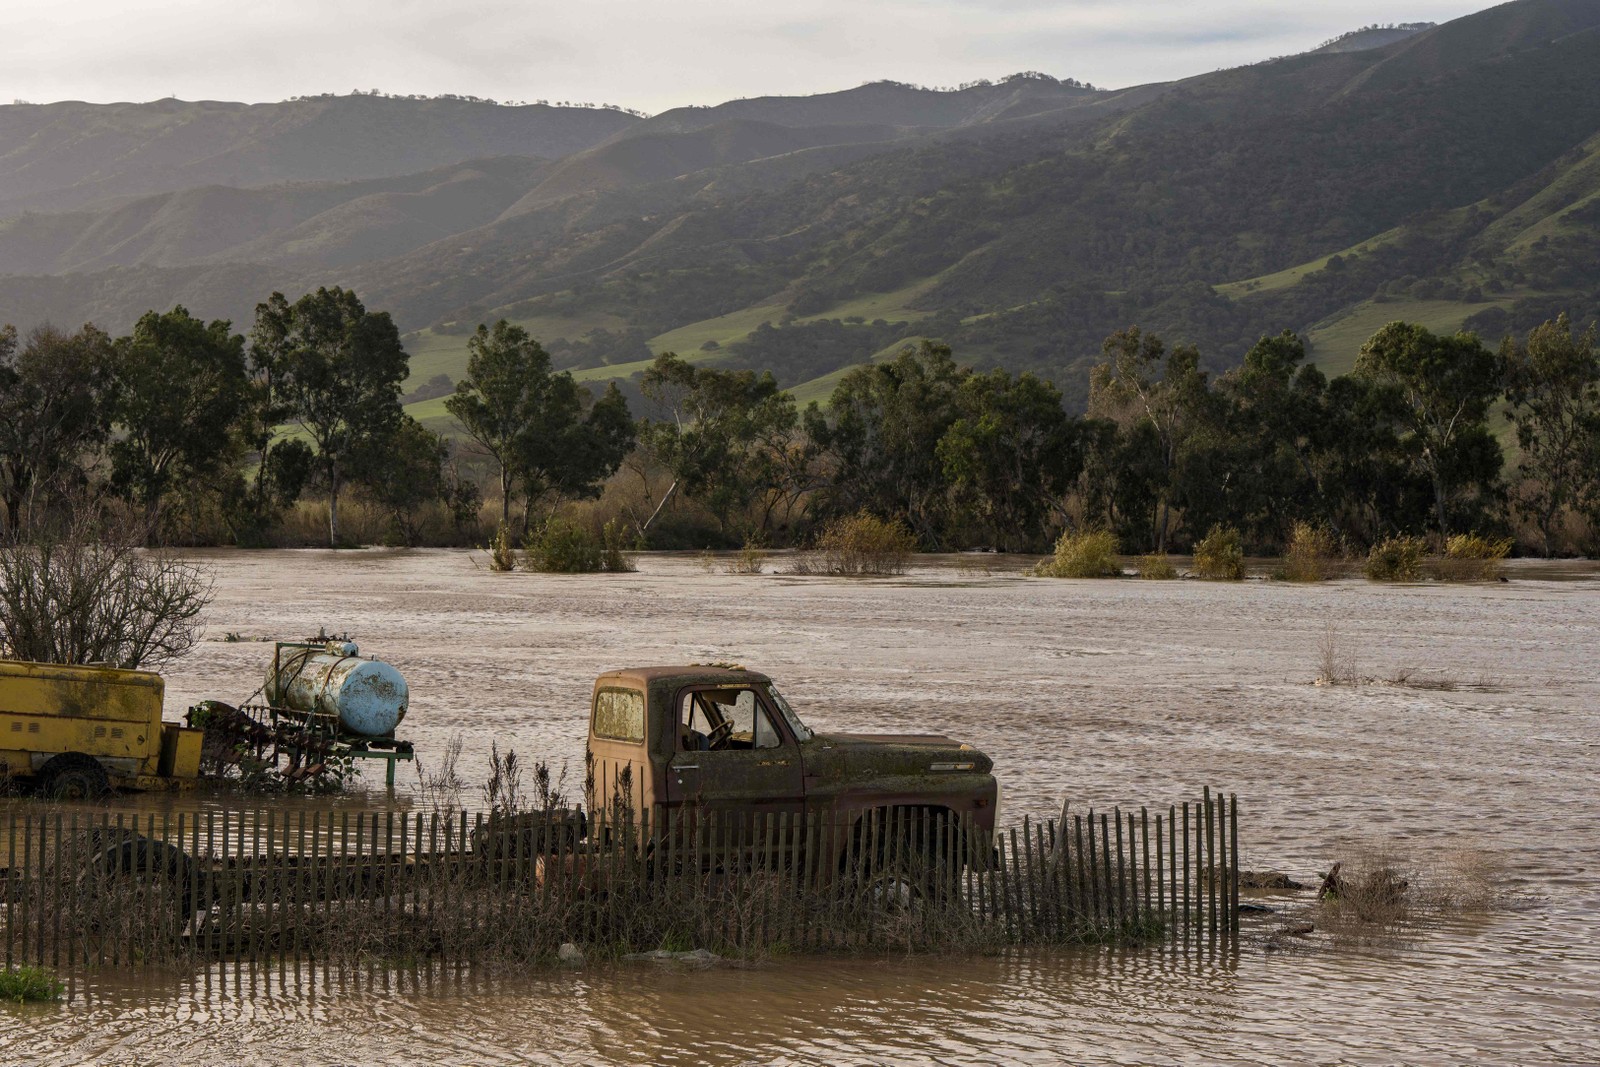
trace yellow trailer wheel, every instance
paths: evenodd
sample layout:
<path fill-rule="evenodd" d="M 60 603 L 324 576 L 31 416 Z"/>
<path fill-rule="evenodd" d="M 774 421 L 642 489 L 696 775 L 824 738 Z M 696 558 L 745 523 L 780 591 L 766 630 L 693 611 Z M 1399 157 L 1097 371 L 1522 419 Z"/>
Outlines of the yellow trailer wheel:
<path fill-rule="evenodd" d="M 108 775 L 99 761 L 83 753 L 69 752 L 57 755 L 48 760 L 40 769 L 38 778 L 40 794 L 51 799 L 68 800 L 94 800 L 109 792 L 110 786 Z"/>

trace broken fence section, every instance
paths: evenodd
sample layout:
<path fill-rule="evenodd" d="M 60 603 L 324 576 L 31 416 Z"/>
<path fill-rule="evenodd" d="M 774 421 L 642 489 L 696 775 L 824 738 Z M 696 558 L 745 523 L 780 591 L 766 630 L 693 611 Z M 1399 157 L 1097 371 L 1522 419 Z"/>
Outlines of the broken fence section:
<path fill-rule="evenodd" d="M 1208 790 L 1199 801 L 1156 809 L 1089 811 L 1006 827 L 986 843 L 948 813 L 915 808 L 859 813 L 848 820 L 817 813 L 772 812 L 753 817 L 690 809 L 652 818 L 448 812 L 279 812 L 270 809 L 153 815 L 44 811 L 22 803 L 1 814 L 4 962 L 67 968 L 244 960 L 488 962 L 553 959 L 563 941 L 621 951 L 701 947 L 735 957 L 799 951 L 954 949 L 1004 944 L 1085 943 L 1233 935 L 1237 931 L 1239 878 L 1237 801 Z"/>

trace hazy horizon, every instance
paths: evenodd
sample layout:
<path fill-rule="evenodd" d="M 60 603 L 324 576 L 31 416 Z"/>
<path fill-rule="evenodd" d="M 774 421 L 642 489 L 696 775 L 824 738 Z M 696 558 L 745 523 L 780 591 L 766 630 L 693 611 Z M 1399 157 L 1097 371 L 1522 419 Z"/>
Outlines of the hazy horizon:
<path fill-rule="evenodd" d="M 616 105 L 651 112 L 747 97 L 825 93 L 883 79 L 940 87 L 1031 70 L 1111 88 L 1170 80 L 1308 50 L 1327 39 L 1372 23 L 1447 21 L 1490 5 L 1452 0 L 1408 0 L 1403 9 L 1367 0 L 1338 0 L 1291 10 L 1254 0 L 1103 2 L 1099 0 L 935 0 L 855 5 L 826 0 L 756 10 L 724 0 L 689 5 L 643 4 L 633 0 L 597 0 L 579 11 L 551 4 L 480 0 L 444 11 L 420 0 L 354 0 L 337 6 L 290 0 L 271 9 L 220 8 L 200 0 L 163 3 L 160 16 L 99 0 L 69 6 L 27 3 L 0 11 L 0 36 L 17 43 L 0 78 L 0 102 L 142 102 L 170 98 L 258 103 L 353 90 L 436 96 L 449 93 L 508 101 L 566 101 Z"/>

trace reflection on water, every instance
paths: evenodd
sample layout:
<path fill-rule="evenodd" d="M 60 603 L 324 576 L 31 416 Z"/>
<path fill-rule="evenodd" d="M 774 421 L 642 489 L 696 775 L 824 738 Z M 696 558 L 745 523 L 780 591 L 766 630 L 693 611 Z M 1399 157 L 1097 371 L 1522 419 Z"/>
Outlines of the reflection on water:
<path fill-rule="evenodd" d="M 1251 943 L 1234 950 L 1204 942 L 1128 952 L 1016 952 L 975 959 L 804 959 L 743 968 L 629 964 L 529 976 L 423 971 L 214 968 L 199 975 L 96 976 L 75 980 L 70 1004 L 8 1011 L 10 1053 L 45 1064 L 138 1062 L 227 1063 L 834 1063 L 1283 1062 L 1288 1055 L 1312 1062 L 1585 1062 L 1600 1050 L 1593 963 L 1572 973 L 1573 988 L 1555 993 L 1549 971 L 1564 966 L 1563 954 L 1539 952 L 1543 921 L 1515 914 L 1484 929 L 1432 932 L 1425 945 L 1408 950 L 1267 954 Z"/>
<path fill-rule="evenodd" d="M 64 1005 L 0 1007 L 0 1062 L 67 1064 L 713 1063 L 1402 1062 L 1584 1063 L 1600 1061 L 1600 951 L 1591 929 L 1600 898 L 1600 792 L 1593 787 L 1600 733 L 1599 621 L 1595 565 L 1518 566 L 1509 584 L 1478 587 L 1023 581 L 969 562 L 891 584 L 704 576 L 692 561 L 648 558 L 637 575 L 549 579 L 475 571 L 460 553 L 221 553 L 214 630 L 289 636 L 320 624 L 353 631 L 367 649 L 402 666 L 416 695 L 408 725 L 425 759 L 458 730 L 467 736 L 464 776 L 480 779 L 489 737 L 529 754 L 581 757 L 584 701 L 594 673 L 630 663 L 737 659 L 772 672 L 806 718 L 823 729 L 941 729 L 993 754 L 1012 811 L 1055 811 L 1063 795 L 1101 805 L 1188 796 L 1203 782 L 1239 791 L 1245 864 L 1313 877 L 1339 841 L 1382 836 L 1417 857 L 1458 848 L 1490 848 L 1510 864 L 1522 902 L 1511 910 L 1439 924 L 1401 942 L 1332 945 L 1316 937 L 1299 951 L 1269 952 L 1258 936 L 1229 951 L 1205 943 L 1132 951 L 1028 951 L 981 958 L 790 958 L 748 968 L 623 964 L 549 973 L 213 968 L 201 973 L 77 974 Z M 185 663 L 168 684 L 173 707 L 254 684 L 263 646 L 215 642 Z M 1369 685 L 1327 688 L 1308 685 L 1330 622 Z M 172 797 L 143 802 L 145 811 L 213 809 L 223 801 Z M 354 811 L 386 802 L 365 793 L 340 802 Z"/>

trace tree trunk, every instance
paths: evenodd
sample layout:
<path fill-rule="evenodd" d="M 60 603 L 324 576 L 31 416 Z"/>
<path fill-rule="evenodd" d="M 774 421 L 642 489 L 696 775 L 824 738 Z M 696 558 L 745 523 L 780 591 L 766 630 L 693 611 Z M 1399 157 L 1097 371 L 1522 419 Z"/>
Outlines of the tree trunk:
<path fill-rule="evenodd" d="M 676 491 L 679 482 L 675 479 L 671 484 L 660 502 L 650 516 L 639 530 L 640 536 L 643 537 Z"/>
<path fill-rule="evenodd" d="M 329 516 L 330 548 L 337 548 L 339 544 L 338 513 L 338 498 L 340 486 L 340 481 L 338 464 L 335 460 L 329 464 Z"/>
<path fill-rule="evenodd" d="M 512 478 L 510 470 L 506 464 L 502 463 L 501 468 L 502 504 L 502 515 L 501 526 L 509 526 L 509 512 Z"/>
<path fill-rule="evenodd" d="M 1436 498 L 1436 513 L 1442 539 L 1447 541 L 1449 537 L 1445 514 L 1445 493 L 1442 478 L 1435 469 L 1432 479 Z"/>

